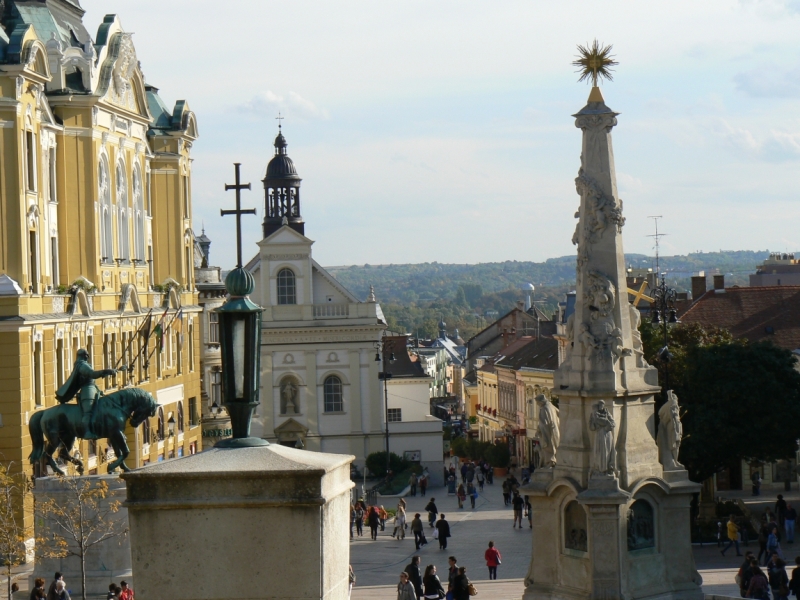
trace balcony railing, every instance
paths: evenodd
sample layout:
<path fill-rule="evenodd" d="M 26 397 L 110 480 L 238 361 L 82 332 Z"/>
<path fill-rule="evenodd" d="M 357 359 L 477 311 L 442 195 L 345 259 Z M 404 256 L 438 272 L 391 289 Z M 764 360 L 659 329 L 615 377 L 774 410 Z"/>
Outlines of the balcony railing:
<path fill-rule="evenodd" d="M 327 303 L 325 304 L 314 305 L 314 318 L 347 318 L 349 315 L 350 304 L 341 304 Z"/>

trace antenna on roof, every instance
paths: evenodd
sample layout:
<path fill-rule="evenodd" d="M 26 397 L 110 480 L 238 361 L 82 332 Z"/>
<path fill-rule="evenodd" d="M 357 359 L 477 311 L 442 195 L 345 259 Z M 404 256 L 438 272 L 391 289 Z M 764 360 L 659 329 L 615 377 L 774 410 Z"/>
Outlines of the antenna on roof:
<path fill-rule="evenodd" d="M 655 228 L 655 234 L 646 237 L 653 237 L 655 240 L 655 245 L 656 271 L 656 277 L 660 276 L 659 258 L 660 240 L 661 237 L 668 235 L 664 233 L 659 233 L 658 228 L 658 220 L 664 218 L 660 216 L 651 216 L 647 217 L 654 220 Z"/>

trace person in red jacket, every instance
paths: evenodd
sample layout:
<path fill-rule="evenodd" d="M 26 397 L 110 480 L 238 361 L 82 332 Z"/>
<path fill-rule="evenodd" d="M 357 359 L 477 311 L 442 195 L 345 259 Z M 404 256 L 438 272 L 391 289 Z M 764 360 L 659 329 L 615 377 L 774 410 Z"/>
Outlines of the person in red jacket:
<path fill-rule="evenodd" d="M 489 541 L 488 548 L 485 553 L 485 558 L 489 571 L 489 579 L 497 580 L 497 567 L 501 562 L 501 554 L 495 546 L 493 541 Z"/>

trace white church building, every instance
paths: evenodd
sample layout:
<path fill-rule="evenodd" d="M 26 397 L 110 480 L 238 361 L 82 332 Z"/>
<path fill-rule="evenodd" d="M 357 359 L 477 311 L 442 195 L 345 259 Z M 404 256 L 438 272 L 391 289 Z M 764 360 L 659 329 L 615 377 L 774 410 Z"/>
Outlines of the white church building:
<path fill-rule="evenodd" d="M 319 451 L 355 455 L 357 465 L 362 469 L 366 455 L 385 449 L 385 410 L 382 386 L 379 379 L 380 363 L 375 361 L 376 347 L 386 327 L 385 319 L 375 298 L 360 301 L 312 258 L 313 239 L 306 238 L 300 208 L 300 179 L 288 154 L 285 136 L 280 131 L 275 140 L 275 154 L 268 165 L 264 183 L 266 207 L 260 251 L 246 266 L 258 283 L 251 299 L 264 308 L 262 328 L 260 405 L 251 432 L 273 442 Z M 401 448 L 391 450 L 402 454 Z"/>

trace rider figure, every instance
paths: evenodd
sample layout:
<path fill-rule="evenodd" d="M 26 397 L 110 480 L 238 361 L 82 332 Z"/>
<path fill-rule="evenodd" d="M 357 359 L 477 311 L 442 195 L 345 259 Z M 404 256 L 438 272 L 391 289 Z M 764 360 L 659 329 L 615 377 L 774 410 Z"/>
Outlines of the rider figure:
<path fill-rule="evenodd" d="M 92 368 L 88 351 L 84 349 L 78 349 L 77 356 L 71 375 L 63 385 L 56 391 L 56 397 L 60 403 L 66 403 L 77 395 L 78 401 L 82 411 L 83 439 L 98 439 L 96 434 L 92 431 L 90 419 L 93 406 L 102 393 L 96 386 L 95 379 L 116 374 L 116 369 L 104 369 L 96 371 Z"/>

